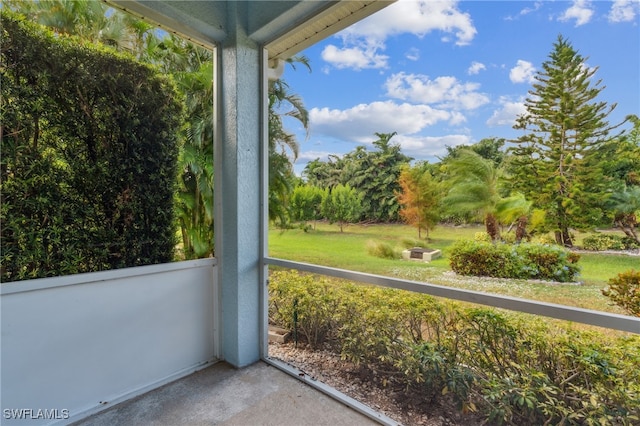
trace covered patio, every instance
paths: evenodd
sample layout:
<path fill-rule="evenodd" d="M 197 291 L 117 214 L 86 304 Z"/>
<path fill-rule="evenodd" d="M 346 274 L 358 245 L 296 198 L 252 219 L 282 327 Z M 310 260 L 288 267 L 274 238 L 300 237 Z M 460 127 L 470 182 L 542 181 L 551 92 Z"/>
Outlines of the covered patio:
<path fill-rule="evenodd" d="M 216 258 L 9 283 L 1 285 L 2 345 L 2 424 L 66 424 L 81 420 L 158 388 L 147 400 L 170 391 L 172 404 L 159 403 L 156 424 L 187 423 L 283 424 L 283 414 L 299 423 L 317 423 L 320 414 L 328 423 L 361 424 L 366 417 L 314 391 L 290 377 L 299 373 L 291 369 L 288 374 L 260 361 L 267 358 L 266 259 L 268 145 L 267 124 L 267 81 L 280 77 L 286 59 L 314 43 L 337 32 L 385 7 L 390 1 L 144 1 L 114 0 L 107 3 L 214 51 L 215 168 L 216 214 Z M 207 398 L 210 416 L 188 417 L 193 407 L 183 405 L 182 412 L 166 413 L 181 400 L 174 390 L 182 386 Z M 106 413 L 103 421 L 95 418 L 86 422 L 131 423 L 131 413 L 118 420 Z M 282 410 L 281 396 L 295 400 L 294 413 Z M 136 422 L 151 422 L 148 412 Z M 135 408 L 118 408 L 114 411 L 128 413 Z M 369 409 L 369 416 L 382 418 Z M 272 415 L 263 412 L 273 406 Z M 141 403 L 136 399 L 128 407 Z"/>
<path fill-rule="evenodd" d="M 393 420 L 374 411 L 293 368 L 268 357 L 267 280 L 269 264 L 376 285 L 385 286 L 636 333 L 640 333 L 640 319 L 632 317 L 444 287 L 270 258 L 267 249 L 268 168 L 267 101 L 268 80 L 280 77 L 285 59 L 387 6 L 391 2 L 371 0 L 303 1 L 159 1 L 107 0 L 110 4 L 215 51 L 215 128 L 216 258 L 9 283 L 0 285 L 2 325 L 1 394 L 4 425 L 49 424 L 255 424 L 394 424 Z"/>
<path fill-rule="evenodd" d="M 262 361 L 241 369 L 235 369 L 227 363 L 219 362 L 212 366 L 73 424 L 79 426 L 106 426 L 136 424 L 157 425 L 202 424 L 237 425 L 264 425 L 285 426 L 312 425 L 325 426 L 340 425 L 349 426 L 354 425 L 395 424 L 391 419 L 379 414 L 375 420 L 326 395 Z"/>

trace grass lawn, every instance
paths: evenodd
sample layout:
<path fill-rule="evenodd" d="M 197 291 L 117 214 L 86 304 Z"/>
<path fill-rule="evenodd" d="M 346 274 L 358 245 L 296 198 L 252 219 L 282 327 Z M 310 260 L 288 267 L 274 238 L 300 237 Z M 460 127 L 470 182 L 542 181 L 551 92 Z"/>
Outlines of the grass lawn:
<path fill-rule="evenodd" d="M 431 232 L 428 247 L 442 250 L 444 257 L 427 264 L 400 260 L 382 259 L 368 254 L 367 246 L 371 241 L 387 243 L 400 250 L 412 245 L 417 238 L 417 231 L 413 228 L 403 224 L 380 225 L 348 225 L 341 234 L 338 225 L 319 222 L 315 229 L 305 233 L 300 229 L 283 230 L 271 229 L 269 233 L 269 255 L 274 257 L 382 275 L 409 279 L 454 287 L 500 294 L 611 312 L 624 313 L 621 309 L 610 305 L 610 301 L 599 292 L 605 287 L 608 280 L 624 270 L 640 269 L 640 257 L 591 253 L 583 254 L 579 263 L 581 269 L 580 284 L 555 284 L 522 280 L 514 280 L 457 276 L 450 271 L 448 256 L 448 247 L 458 239 L 472 239 L 476 233 L 485 230 L 479 226 L 452 227 L 439 226 Z M 576 240 L 581 241 L 582 236 L 578 235 Z"/>

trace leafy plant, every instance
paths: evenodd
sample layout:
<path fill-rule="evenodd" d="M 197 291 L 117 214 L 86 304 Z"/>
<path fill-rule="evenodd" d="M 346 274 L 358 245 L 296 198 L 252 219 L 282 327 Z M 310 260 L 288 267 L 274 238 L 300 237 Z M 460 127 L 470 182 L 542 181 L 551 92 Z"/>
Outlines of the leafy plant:
<path fill-rule="evenodd" d="M 1 76 L 3 131 L 1 177 L 2 208 L 1 212 L 2 282 L 167 262 L 172 260 L 176 241 L 173 201 L 178 150 L 177 135 L 182 115 L 182 101 L 173 83 L 155 69 L 105 47 L 91 45 L 70 37 L 58 37 L 2 8 L 1 61 L 4 65 Z"/>
<path fill-rule="evenodd" d="M 633 238 L 623 237 L 617 235 L 597 233 L 584 238 L 583 243 L 583 248 L 586 250 L 600 251 L 605 250 L 622 250 L 636 248 L 637 244 Z"/>
<path fill-rule="evenodd" d="M 294 306 L 302 336 L 313 345 L 332 349 L 364 371 L 372 372 L 383 384 L 392 380 L 403 385 L 407 391 L 431 401 L 452 396 L 463 412 L 475 411 L 485 416 L 489 424 L 602 424 L 631 425 L 640 422 L 640 337 L 616 338 L 593 332 L 561 327 L 552 322 L 520 314 L 503 313 L 484 308 L 467 308 L 456 302 L 445 303 L 428 296 L 403 291 L 366 286 L 293 272 L 276 271 L 270 277 L 270 319 L 291 328 Z"/>
<path fill-rule="evenodd" d="M 601 292 L 616 304 L 624 309 L 632 315 L 640 317 L 640 271 L 635 271 L 634 269 L 618 274 L 618 276 L 609 280 L 609 285 Z"/>
<path fill-rule="evenodd" d="M 515 245 L 482 241 L 461 240 L 453 245 L 450 254 L 450 262 L 452 270 L 463 275 L 486 276 L 504 278 L 543 279 L 565 282 L 574 280 L 580 270 L 576 264 L 580 256 L 572 253 L 561 247 L 528 243 L 524 243 Z"/>
<path fill-rule="evenodd" d="M 343 232 L 344 223 L 352 223 L 357 221 L 360 215 L 361 211 L 362 194 L 359 193 L 354 189 L 349 186 L 338 185 L 329 191 L 325 192 L 322 202 L 322 211 L 324 216 L 332 223 L 338 222 L 341 232 Z"/>

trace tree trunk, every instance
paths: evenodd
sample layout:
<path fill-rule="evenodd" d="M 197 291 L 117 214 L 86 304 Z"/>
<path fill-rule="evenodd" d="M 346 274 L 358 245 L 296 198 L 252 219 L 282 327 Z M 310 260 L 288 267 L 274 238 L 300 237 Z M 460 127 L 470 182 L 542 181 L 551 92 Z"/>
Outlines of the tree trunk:
<path fill-rule="evenodd" d="M 571 238 L 569 232 L 569 231 L 566 227 L 558 231 L 555 231 L 555 237 L 556 241 L 558 244 L 568 248 L 572 248 L 573 246 Z"/>
<path fill-rule="evenodd" d="M 621 213 L 621 214 L 616 215 L 614 222 L 616 226 L 622 230 L 625 234 L 628 237 L 635 240 L 636 242 L 640 242 L 640 240 L 635 230 L 637 223 L 636 215 L 632 213 L 628 214 Z"/>
<path fill-rule="evenodd" d="M 522 215 L 517 221 L 517 223 L 515 233 L 515 239 L 516 243 L 520 243 L 522 240 L 528 236 L 526 229 L 526 227 L 528 223 L 528 219 L 526 215 Z"/>
<path fill-rule="evenodd" d="M 486 230 L 492 241 L 494 242 L 500 239 L 499 225 L 494 215 L 490 213 L 488 213 L 485 218 L 485 222 Z"/>

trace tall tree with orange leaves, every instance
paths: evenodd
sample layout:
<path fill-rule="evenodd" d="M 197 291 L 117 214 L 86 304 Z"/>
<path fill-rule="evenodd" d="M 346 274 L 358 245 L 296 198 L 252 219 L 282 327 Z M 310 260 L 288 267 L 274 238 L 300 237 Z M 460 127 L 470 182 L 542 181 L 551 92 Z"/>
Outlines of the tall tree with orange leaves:
<path fill-rule="evenodd" d="M 418 231 L 418 238 L 422 238 L 422 230 L 426 230 L 426 239 L 429 240 L 429 231 L 436 227 L 440 217 L 439 210 L 440 201 L 442 197 L 442 192 L 440 184 L 434 179 L 429 170 L 429 163 L 419 163 L 413 167 L 406 165 L 401 170 L 398 182 L 402 191 L 396 194 L 398 201 L 401 206 L 400 212 L 400 216 L 406 223 L 417 227 Z"/>

